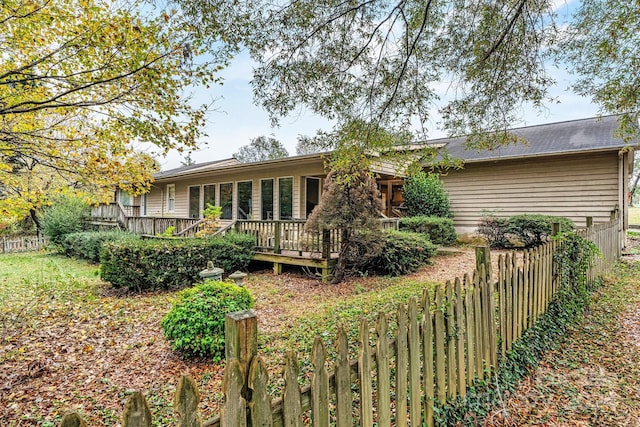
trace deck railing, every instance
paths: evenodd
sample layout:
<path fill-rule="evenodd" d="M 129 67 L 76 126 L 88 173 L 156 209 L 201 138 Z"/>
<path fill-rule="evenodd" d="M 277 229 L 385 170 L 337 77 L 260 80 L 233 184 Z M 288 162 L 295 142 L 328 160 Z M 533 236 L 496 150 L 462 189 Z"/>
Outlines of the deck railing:
<path fill-rule="evenodd" d="M 127 215 L 128 212 L 137 212 L 134 206 L 129 206 L 129 209 L 119 203 L 114 202 L 109 204 L 103 204 L 92 207 L 90 222 L 93 223 L 118 225 L 123 229 L 130 232 L 138 234 L 156 235 L 164 233 L 169 227 L 174 227 L 174 235 L 186 231 L 183 235 L 190 237 L 198 230 L 192 227 L 190 233 L 188 229 L 201 220 L 190 218 L 162 217 L 153 217 L 131 216 Z"/>
<path fill-rule="evenodd" d="M 336 230 L 329 230 L 327 236 L 320 232 L 312 232 L 305 230 L 306 220 L 237 220 L 234 227 L 236 231 L 252 234 L 256 237 L 256 249 L 261 252 L 278 253 L 316 254 L 320 255 L 340 252 L 340 232 Z M 118 224 L 122 229 L 136 234 L 155 235 L 164 233 L 169 227 L 174 227 L 174 234 L 183 237 L 193 237 L 199 229 L 200 219 L 165 217 L 145 217 L 137 215 L 131 216 L 132 211 L 139 213 L 139 207 L 131 206 L 124 206 L 119 203 L 113 202 L 92 207 L 91 221 Z M 398 229 L 399 218 L 381 218 L 382 229 Z"/>
<path fill-rule="evenodd" d="M 315 254 L 324 258 L 329 258 L 331 253 L 339 253 L 340 243 L 340 235 L 339 230 L 327 230 L 323 232 L 314 232 L 305 230 L 306 220 L 279 220 L 271 221 L 249 220 L 237 220 L 234 228 L 240 232 L 254 235 L 256 240 L 256 249 L 260 252 L 266 252 L 278 254 L 287 253 L 300 256 L 304 254 L 310 255 Z"/>

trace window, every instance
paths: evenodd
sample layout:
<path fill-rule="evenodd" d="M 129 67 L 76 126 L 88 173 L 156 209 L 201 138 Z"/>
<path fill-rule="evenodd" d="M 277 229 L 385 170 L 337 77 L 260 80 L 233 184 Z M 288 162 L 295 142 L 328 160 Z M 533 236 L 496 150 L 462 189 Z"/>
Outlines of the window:
<path fill-rule="evenodd" d="M 132 204 L 132 198 L 131 194 L 128 193 L 121 190 L 119 190 L 119 200 L 121 205 L 124 206 L 131 206 Z"/>
<path fill-rule="evenodd" d="M 316 178 L 306 177 L 306 216 L 308 217 L 316 206 L 319 204 L 320 198 L 320 179 Z"/>
<path fill-rule="evenodd" d="M 142 211 L 142 216 L 147 216 L 147 194 L 143 194 L 141 197 Z"/>
<path fill-rule="evenodd" d="M 200 186 L 189 186 L 189 218 L 200 218 Z"/>
<path fill-rule="evenodd" d="M 216 206 L 216 187 L 215 183 L 210 185 L 204 185 L 203 188 L 203 209 L 206 209 L 208 204 L 210 204 L 214 206 Z"/>
<path fill-rule="evenodd" d="M 238 219 L 251 219 L 252 211 L 252 181 L 245 181 L 237 183 L 238 191 L 237 218 Z"/>
<path fill-rule="evenodd" d="M 175 209 L 175 184 L 168 184 L 167 187 L 167 208 L 168 212 L 173 212 Z"/>
<path fill-rule="evenodd" d="M 293 177 L 288 177 L 286 178 L 279 178 L 278 182 L 279 192 L 279 219 L 284 220 L 289 220 L 293 218 Z"/>
<path fill-rule="evenodd" d="M 274 199 L 273 197 L 274 183 L 274 179 L 262 179 L 261 182 L 261 220 L 273 220 L 273 203 Z"/>
<path fill-rule="evenodd" d="M 220 185 L 220 205 L 222 209 L 221 219 L 232 219 L 233 211 L 233 183 L 225 183 Z"/>

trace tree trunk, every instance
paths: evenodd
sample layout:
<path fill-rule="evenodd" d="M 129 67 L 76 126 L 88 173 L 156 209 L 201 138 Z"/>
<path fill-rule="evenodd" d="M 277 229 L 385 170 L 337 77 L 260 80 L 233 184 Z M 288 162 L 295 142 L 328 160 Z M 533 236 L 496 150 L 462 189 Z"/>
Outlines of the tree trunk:
<path fill-rule="evenodd" d="M 344 278 L 346 273 L 348 261 L 347 256 L 349 252 L 353 233 L 349 233 L 348 231 L 343 229 L 341 231 L 342 237 L 341 235 L 340 251 L 336 265 L 334 269 L 333 277 L 330 284 L 337 284 L 341 282 Z"/>
<path fill-rule="evenodd" d="M 43 225 L 40 219 L 37 214 L 36 210 L 35 209 L 31 209 L 29 213 L 32 220 L 33 221 L 36 228 L 37 237 L 39 238 L 43 237 L 44 232 L 43 227 Z"/>

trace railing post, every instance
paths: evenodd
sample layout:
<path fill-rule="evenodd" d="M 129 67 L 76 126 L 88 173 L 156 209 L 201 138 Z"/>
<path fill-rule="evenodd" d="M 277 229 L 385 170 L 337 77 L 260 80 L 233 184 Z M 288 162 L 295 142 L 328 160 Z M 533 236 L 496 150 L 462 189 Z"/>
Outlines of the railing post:
<path fill-rule="evenodd" d="M 322 258 L 326 260 L 330 259 L 331 247 L 331 234 L 330 230 L 324 229 L 322 231 L 322 241 L 321 246 Z"/>
<path fill-rule="evenodd" d="M 280 225 L 281 221 L 280 220 L 276 220 L 275 222 L 274 220 L 274 253 L 279 255 L 280 251 L 281 232 L 281 228 Z"/>
<path fill-rule="evenodd" d="M 482 270 L 480 269 L 484 264 L 485 270 L 487 277 L 490 277 L 492 269 L 491 268 L 491 259 L 490 250 L 489 246 L 475 246 L 476 262 L 476 269 L 479 275 Z"/>
<path fill-rule="evenodd" d="M 227 363 L 236 358 L 239 362 L 244 376 L 244 383 L 242 392 L 242 396 L 249 402 L 251 397 L 247 382 L 249 370 L 252 360 L 257 354 L 257 318 L 255 314 L 252 310 L 245 310 L 245 311 L 229 313 L 225 317 L 225 356 Z"/>

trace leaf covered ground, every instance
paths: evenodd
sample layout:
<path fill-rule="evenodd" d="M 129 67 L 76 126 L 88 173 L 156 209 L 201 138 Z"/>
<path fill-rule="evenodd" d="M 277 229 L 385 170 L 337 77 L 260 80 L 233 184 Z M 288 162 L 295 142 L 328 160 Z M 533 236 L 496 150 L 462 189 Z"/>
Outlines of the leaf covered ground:
<path fill-rule="evenodd" d="M 613 274 L 595 294 L 581 321 L 572 328 L 559 344 L 558 348 L 547 355 L 537 369 L 524 379 L 519 386 L 485 421 L 484 426 L 622 426 L 640 427 L 640 261 L 631 257 L 617 266 Z"/>
<path fill-rule="evenodd" d="M 202 396 L 200 408 L 204 419 L 217 415 L 222 396 L 221 391 L 222 367 L 205 358 L 185 359 L 171 350 L 160 329 L 160 320 L 170 308 L 174 292 L 160 292 L 141 295 L 118 293 L 97 278 L 97 266 L 45 253 L 0 256 L 0 426 L 56 426 L 66 411 L 78 411 L 91 426 L 118 426 L 120 414 L 128 397 L 133 391 L 142 390 L 149 401 L 155 425 L 166 426 L 173 422 L 172 398 L 177 381 L 182 374 L 190 374 L 196 381 Z M 413 275 L 400 279 L 368 277 L 352 278 L 338 285 L 325 285 L 295 269 L 277 277 L 268 270 L 251 273 L 247 285 L 256 300 L 255 310 L 259 320 L 259 350 L 268 355 L 270 369 L 275 377 L 281 370 L 282 355 L 291 341 L 284 336 L 303 318 L 308 318 L 338 303 L 347 304 L 353 298 L 359 301 L 366 297 L 378 299 L 384 289 L 389 299 L 412 291 L 419 295 L 419 289 L 431 283 L 453 278 L 457 272 L 469 272 L 474 264 L 473 252 L 467 251 L 436 257 L 434 264 Z"/>
<path fill-rule="evenodd" d="M 223 367 L 205 358 L 184 359 L 170 349 L 161 332 L 160 321 L 171 305 L 173 292 L 162 292 L 140 295 L 118 293 L 97 278 L 97 266 L 53 255 L 40 253 L 0 256 L 0 426 L 56 426 L 64 412 L 77 410 L 91 426 L 120 426 L 119 416 L 130 393 L 141 389 L 149 401 L 156 425 L 167 426 L 173 422 L 172 400 L 176 382 L 181 374 L 189 374 L 195 379 L 201 392 L 201 415 L 206 419 L 216 414 L 222 399 L 220 388 Z M 618 269 L 617 280 L 609 281 L 596 296 L 583 324 L 578 325 L 562 344 L 522 386 L 514 398 L 508 399 L 487 421 L 487 425 L 637 425 L 638 408 L 639 348 L 635 346 L 640 338 L 640 262 Z M 412 275 L 400 279 L 355 277 L 335 286 L 324 285 L 294 269 L 276 278 L 267 270 L 250 273 L 247 286 L 255 297 L 259 326 L 259 351 L 266 354 L 274 383 L 281 370 L 282 353 L 297 340 L 308 340 L 310 324 L 318 320 L 335 327 L 334 317 L 353 318 L 388 303 L 395 298 L 404 301 L 408 294 L 419 294 L 421 288 L 472 271 L 475 256 L 471 250 L 436 256 L 433 264 Z"/>

